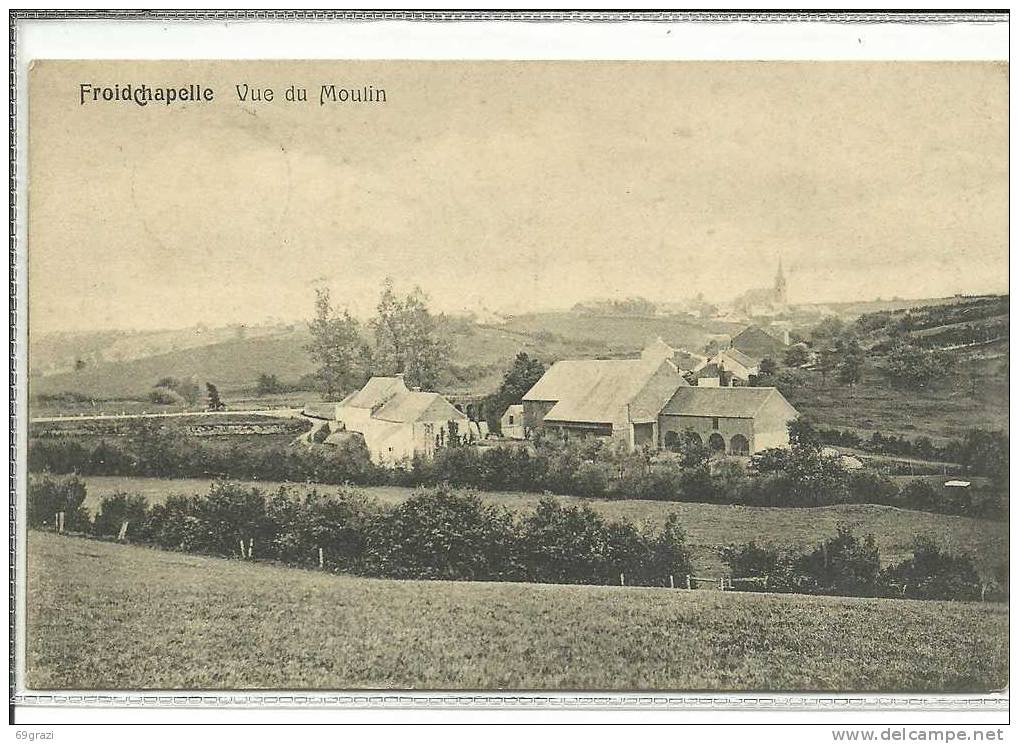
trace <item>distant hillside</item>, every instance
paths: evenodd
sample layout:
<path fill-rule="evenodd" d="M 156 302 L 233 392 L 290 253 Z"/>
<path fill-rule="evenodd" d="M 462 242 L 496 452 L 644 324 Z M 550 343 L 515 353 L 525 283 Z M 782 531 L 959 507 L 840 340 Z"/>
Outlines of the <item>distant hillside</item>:
<path fill-rule="evenodd" d="M 296 332 L 256 338 L 240 339 L 163 353 L 122 362 L 109 362 L 87 367 L 79 371 L 30 378 L 30 394 L 34 396 L 72 391 L 104 398 L 132 398 L 145 396 L 161 377 L 171 376 L 183 379 L 196 378 L 199 383 L 212 382 L 224 391 L 252 386 L 262 372 L 273 373 L 285 380 L 295 380 L 315 369 L 303 348 L 307 338 L 305 332 Z"/>
<path fill-rule="evenodd" d="M 789 400 L 802 412 L 829 426 L 853 430 L 866 437 L 871 431 L 914 437 L 927 436 L 937 441 L 963 436 L 968 429 L 1009 430 L 1009 296 L 962 297 L 927 305 L 872 312 L 860 316 L 852 326 L 858 334 L 866 356 L 862 381 L 854 386 L 839 384 L 830 378 L 825 384 L 816 371 L 808 374 L 803 385 L 779 385 Z M 901 338 L 914 348 L 935 352 L 946 360 L 946 371 L 928 385 L 906 388 L 896 387 L 885 370 L 889 350 Z"/>
<path fill-rule="evenodd" d="M 670 345 L 698 351 L 704 347 L 711 333 L 731 334 L 742 329 L 743 325 L 714 320 L 696 320 L 688 316 L 661 316 L 603 315 L 569 312 L 547 312 L 512 316 L 500 328 L 511 331 L 516 331 L 549 340 L 567 339 L 593 352 L 620 355 L 631 354 L 643 348 L 647 341 L 659 336 Z"/>
<path fill-rule="evenodd" d="M 181 350 L 193 349 L 229 341 L 292 333 L 295 326 L 283 324 L 260 324 L 249 326 L 236 325 L 219 327 L 196 326 L 187 328 L 145 331 L 53 332 L 34 335 L 30 338 L 29 372 L 34 376 L 74 371 L 77 365 L 83 368 L 96 367 L 104 363 L 130 361 Z"/>
<path fill-rule="evenodd" d="M 883 312 L 894 312 L 908 310 L 913 308 L 930 307 L 948 304 L 955 304 L 971 300 L 992 299 L 997 296 L 993 295 L 979 296 L 966 296 L 958 295 L 950 297 L 909 299 L 896 298 L 851 302 L 817 303 L 802 303 L 797 306 L 804 309 L 815 308 L 845 317 L 855 317 L 867 314 Z"/>
<path fill-rule="evenodd" d="M 274 374 L 283 382 L 291 384 L 314 372 L 315 366 L 305 349 L 310 337 L 305 327 L 299 326 L 287 331 L 279 331 L 269 335 L 238 338 L 121 361 L 89 362 L 82 370 L 30 376 L 30 394 L 34 396 L 72 392 L 102 398 L 143 398 L 160 378 L 170 376 L 185 379 L 195 378 L 201 384 L 212 382 L 224 393 L 253 389 L 260 374 Z M 499 326 L 481 326 L 465 321 L 447 319 L 441 328 L 452 349 L 449 367 L 442 386 L 444 390 L 486 392 L 494 390 L 515 355 L 522 350 L 547 362 L 570 357 L 589 356 L 606 350 L 602 347 L 594 348 L 568 340 L 524 333 Z"/>

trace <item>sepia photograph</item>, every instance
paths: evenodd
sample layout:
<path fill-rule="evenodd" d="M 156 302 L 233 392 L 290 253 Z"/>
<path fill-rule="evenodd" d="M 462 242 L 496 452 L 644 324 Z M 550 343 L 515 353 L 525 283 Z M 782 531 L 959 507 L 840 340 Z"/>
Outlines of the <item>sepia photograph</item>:
<path fill-rule="evenodd" d="M 27 377 L 23 474 L 24 689 L 49 691 L 547 691 L 1004 696 L 1009 676 L 1009 70 L 1007 61 L 33 59 L 27 74 L 27 202 L 23 202 Z"/>

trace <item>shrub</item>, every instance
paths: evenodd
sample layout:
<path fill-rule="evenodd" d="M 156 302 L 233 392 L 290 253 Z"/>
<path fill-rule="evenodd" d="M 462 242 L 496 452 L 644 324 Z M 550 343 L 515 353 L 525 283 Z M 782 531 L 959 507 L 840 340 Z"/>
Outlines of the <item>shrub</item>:
<path fill-rule="evenodd" d="M 265 498 L 260 490 L 229 483 L 213 483 L 208 493 L 196 499 L 194 515 L 201 527 L 201 531 L 192 545 L 192 550 L 222 555 L 232 555 L 240 552 L 242 540 L 247 548 L 254 539 L 259 551 L 263 551 L 274 542 L 276 535 L 275 525 L 267 518 Z"/>
<path fill-rule="evenodd" d="M 742 581 L 734 583 L 734 588 L 744 591 L 793 591 L 797 584 L 794 566 L 795 556 L 771 546 L 761 546 L 752 541 L 741 546 L 730 545 L 722 549 L 722 560 L 729 567 L 731 578 L 736 579 L 746 578 L 763 579 L 762 581 Z"/>
<path fill-rule="evenodd" d="M 926 510 L 934 508 L 939 502 L 939 494 L 929 481 L 921 479 L 915 479 L 906 484 L 901 490 L 901 502 L 908 508 Z"/>
<path fill-rule="evenodd" d="M 848 473 L 848 490 L 850 498 L 854 503 L 896 504 L 899 498 L 899 488 L 891 479 L 884 475 L 863 470 L 859 470 Z"/>
<path fill-rule="evenodd" d="M 370 571 L 377 575 L 396 578 L 463 580 L 507 580 L 521 577 L 516 558 L 514 523 L 509 511 L 485 503 L 474 493 L 456 493 L 446 488 L 416 494 L 378 519 L 368 538 L 366 559 Z"/>
<path fill-rule="evenodd" d="M 331 433 L 330 423 L 325 423 L 315 431 L 311 438 L 313 442 L 321 444 L 329 437 Z"/>
<path fill-rule="evenodd" d="M 93 523 L 93 533 L 99 536 L 111 536 L 118 535 L 121 527 L 124 522 L 143 524 L 148 514 L 147 502 L 144 496 L 137 494 L 128 494 L 124 492 L 118 492 L 111 495 L 103 497 L 101 501 L 99 511 Z"/>
<path fill-rule="evenodd" d="M 64 530 L 85 532 L 89 530 L 91 518 L 83 506 L 87 493 L 85 483 L 76 476 L 62 479 L 47 477 L 29 479 L 27 491 L 27 511 L 26 516 L 28 525 L 34 527 L 55 526 L 57 513 L 64 512 Z"/>
<path fill-rule="evenodd" d="M 801 587 L 809 593 L 832 594 L 855 596 L 872 596 L 877 591 L 877 580 L 880 570 L 879 554 L 873 535 L 868 535 L 862 540 L 858 539 L 847 524 L 838 524 L 835 537 L 825 540 L 816 550 L 799 558 L 796 562 L 795 570 L 802 578 Z"/>
<path fill-rule="evenodd" d="M 272 546 L 276 557 L 287 562 L 309 565 L 317 564 L 320 548 L 325 566 L 350 571 L 363 570 L 369 537 L 381 512 L 376 503 L 347 486 L 334 493 L 323 495 L 314 490 L 302 499 L 294 497 L 286 488 L 282 488 L 267 500 L 267 515 L 278 527 Z"/>
<path fill-rule="evenodd" d="M 151 403 L 159 405 L 172 405 L 179 406 L 186 402 L 183 396 L 170 388 L 162 387 L 157 387 L 150 391 L 148 398 Z"/>
<path fill-rule="evenodd" d="M 968 600 L 981 598 L 981 581 L 969 557 L 964 555 L 957 555 L 940 550 L 933 535 L 918 535 L 914 538 L 912 558 L 885 569 L 880 576 L 887 592 L 894 596 L 903 596 L 921 599 Z"/>
<path fill-rule="evenodd" d="M 546 583 L 569 583 L 588 584 L 607 583 L 612 581 L 613 568 L 609 563 L 606 528 L 604 519 L 587 505 L 563 506 L 554 499 L 548 497 L 541 499 L 534 513 L 525 516 L 521 523 L 521 549 L 527 580 Z"/>
<path fill-rule="evenodd" d="M 169 496 L 166 501 L 151 508 L 139 531 L 143 539 L 153 542 L 161 547 L 189 551 L 197 549 L 201 527 L 195 513 L 198 496 L 179 496 Z"/>

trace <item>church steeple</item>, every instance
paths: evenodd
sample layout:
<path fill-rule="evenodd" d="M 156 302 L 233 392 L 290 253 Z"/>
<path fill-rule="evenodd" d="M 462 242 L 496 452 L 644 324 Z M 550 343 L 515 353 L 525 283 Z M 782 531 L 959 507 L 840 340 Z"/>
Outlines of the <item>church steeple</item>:
<path fill-rule="evenodd" d="M 775 297 L 778 303 L 783 305 L 787 304 L 787 284 L 783 269 L 781 256 L 779 256 L 777 270 L 774 287 Z"/>

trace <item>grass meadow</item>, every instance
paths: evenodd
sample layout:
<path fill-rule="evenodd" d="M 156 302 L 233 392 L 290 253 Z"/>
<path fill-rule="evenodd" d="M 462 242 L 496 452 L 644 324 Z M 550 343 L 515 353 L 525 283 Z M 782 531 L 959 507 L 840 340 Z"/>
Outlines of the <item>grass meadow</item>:
<path fill-rule="evenodd" d="M 495 583 L 398 581 L 360 578 L 191 555 L 32 531 L 28 533 L 27 682 L 31 689 L 586 689 L 818 691 L 985 691 L 1005 687 L 1008 668 L 1008 618 L 1006 605 L 630 588 Z"/>
<path fill-rule="evenodd" d="M 719 556 L 720 549 L 728 544 L 754 541 L 801 549 L 814 547 L 821 540 L 833 535 L 838 522 L 849 523 L 860 534 L 874 533 L 884 564 L 897 562 L 910 556 L 913 536 L 920 531 L 933 534 L 941 545 L 954 551 L 971 555 L 981 573 L 989 576 L 995 567 L 1008 556 L 1008 523 L 901 509 L 883 505 L 852 504 L 810 508 L 753 507 L 709 504 L 634 500 L 597 500 L 557 495 L 563 503 L 585 503 L 610 519 L 627 519 L 637 524 L 647 519 L 660 525 L 672 511 L 679 514 L 685 529 L 697 571 L 716 577 L 727 572 Z M 185 495 L 206 492 L 213 481 L 197 479 L 167 479 L 94 476 L 85 478 L 88 494 L 85 506 L 95 513 L 103 496 L 119 491 L 143 494 L 150 503 L 160 503 L 173 494 Z M 480 492 L 485 500 L 517 510 L 534 508 L 541 496 L 533 493 L 503 492 Z M 414 492 L 409 488 L 383 486 L 358 489 L 386 503 L 398 503 Z M 328 491 L 335 487 L 325 485 L 288 484 L 294 489 Z M 253 482 L 249 484 L 273 491 L 281 483 Z"/>

